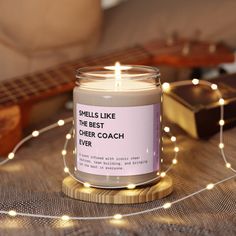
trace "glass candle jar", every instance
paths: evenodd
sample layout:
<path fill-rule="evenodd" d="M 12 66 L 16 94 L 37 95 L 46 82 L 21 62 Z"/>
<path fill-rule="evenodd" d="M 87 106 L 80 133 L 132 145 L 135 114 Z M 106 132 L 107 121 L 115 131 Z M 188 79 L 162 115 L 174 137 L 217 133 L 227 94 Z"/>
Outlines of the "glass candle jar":
<path fill-rule="evenodd" d="M 153 67 L 141 66 L 123 66 L 116 64 L 115 66 L 82 68 L 77 71 L 77 85 L 73 90 L 74 110 L 75 134 L 75 175 L 78 180 L 85 182 L 97 187 L 115 188 L 128 186 L 129 184 L 138 185 L 155 178 L 160 168 L 161 144 L 162 94 L 159 77 L 159 70 Z"/>

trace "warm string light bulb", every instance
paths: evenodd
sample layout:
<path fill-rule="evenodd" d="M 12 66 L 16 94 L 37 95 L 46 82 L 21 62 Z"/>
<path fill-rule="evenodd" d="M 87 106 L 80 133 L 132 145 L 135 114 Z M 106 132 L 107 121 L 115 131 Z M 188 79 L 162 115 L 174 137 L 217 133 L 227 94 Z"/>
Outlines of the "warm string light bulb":
<path fill-rule="evenodd" d="M 86 182 L 82 184 L 85 186 L 83 187 L 89 188 L 91 186 L 90 183 Z"/>
<path fill-rule="evenodd" d="M 8 215 L 13 217 L 17 215 L 17 212 L 13 210 L 10 210 L 8 213 Z"/>
<path fill-rule="evenodd" d="M 179 147 L 175 147 L 174 150 L 175 152 L 179 152 Z"/>
<path fill-rule="evenodd" d="M 160 177 L 164 178 L 166 175 L 166 173 L 165 172 L 161 172 Z"/>
<path fill-rule="evenodd" d="M 170 132 L 170 128 L 166 126 L 165 128 L 164 126 L 164 130 L 166 133 Z"/>
<path fill-rule="evenodd" d="M 224 105 L 225 102 L 223 98 L 220 98 L 219 100 L 219 104 L 222 105 Z"/>
<path fill-rule="evenodd" d="M 228 162 L 227 161 L 226 166 L 227 168 L 231 168 L 231 164 Z"/>
<path fill-rule="evenodd" d="M 136 185 L 134 184 L 128 184 L 127 187 L 129 189 L 135 189 Z"/>
<path fill-rule="evenodd" d="M 192 81 L 193 85 L 198 85 L 199 83 L 199 79 L 194 78 Z"/>
<path fill-rule="evenodd" d="M 176 141 L 176 137 L 174 136 L 172 136 L 171 139 L 172 142 L 175 142 Z"/>
<path fill-rule="evenodd" d="M 170 202 L 168 202 L 166 203 L 162 206 L 165 210 L 166 209 L 170 208 L 172 204 Z"/>
<path fill-rule="evenodd" d="M 219 125 L 222 126 L 226 123 L 225 122 L 222 118 L 219 122 Z"/>
<path fill-rule="evenodd" d="M 219 87 L 215 84 L 212 84 L 211 87 L 212 90 L 217 90 L 218 88 Z"/>
<path fill-rule="evenodd" d="M 173 164 L 177 164 L 177 159 L 173 159 L 172 162 Z"/>
<path fill-rule="evenodd" d="M 13 152 L 10 152 L 8 155 L 8 159 L 13 159 L 15 155 Z"/>
<path fill-rule="evenodd" d="M 70 217 L 68 215 L 64 215 L 60 218 L 64 221 L 66 221 L 70 220 Z"/>
<path fill-rule="evenodd" d="M 39 136 L 39 131 L 36 130 L 32 132 L 32 136 L 35 137 Z"/>
<path fill-rule="evenodd" d="M 118 220 L 122 219 L 122 215 L 120 214 L 116 214 L 112 217 L 116 220 Z"/>
<path fill-rule="evenodd" d="M 166 82 L 162 84 L 162 89 L 164 92 L 168 92 L 170 89 L 170 84 Z"/>
<path fill-rule="evenodd" d="M 58 120 L 57 124 L 60 126 L 63 126 L 65 124 L 64 120 Z"/>
<path fill-rule="evenodd" d="M 210 190 L 214 188 L 214 184 L 212 183 L 211 183 L 207 185 L 206 188 L 206 189 Z"/>
<path fill-rule="evenodd" d="M 61 153 L 63 156 L 67 154 L 67 152 L 64 148 L 61 152 Z"/>
<path fill-rule="evenodd" d="M 223 143 L 219 143 L 219 148 L 222 149 L 224 148 L 224 144 Z"/>
<path fill-rule="evenodd" d="M 69 168 L 68 167 L 64 167 L 64 171 L 65 173 L 69 173 Z"/>
<path fill-rule="evenodd" d="M 72 138 L 72 135 L 68 133 L 67 135 L 66 133 L 66 139 L 69 140 Z"/>

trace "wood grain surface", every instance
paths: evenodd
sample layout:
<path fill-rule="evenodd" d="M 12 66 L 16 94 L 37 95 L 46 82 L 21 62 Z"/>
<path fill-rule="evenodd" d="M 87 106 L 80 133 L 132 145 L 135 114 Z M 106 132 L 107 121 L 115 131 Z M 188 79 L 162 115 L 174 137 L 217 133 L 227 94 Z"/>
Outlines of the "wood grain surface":
<path fill-rule="evenodd" d="M 173 187 L 172 180 L 169 176 L 164 177 L 158 182 L 152 185 L 147 186 L 133 189 L 119 189 L 115 190 L 107 189 L 100 189 L 89 187 L 84 187 L 84 185 L 78 182 L 69 176 L 64 179 L 62 185 L 62 189 L 63 193 L 72 198 L 85 201 L 92 202 L 100 203 L 119 204 L 127 204 L 142 203 L 151 201 L 163 198 L 169 195 L 173 191 Z"/>

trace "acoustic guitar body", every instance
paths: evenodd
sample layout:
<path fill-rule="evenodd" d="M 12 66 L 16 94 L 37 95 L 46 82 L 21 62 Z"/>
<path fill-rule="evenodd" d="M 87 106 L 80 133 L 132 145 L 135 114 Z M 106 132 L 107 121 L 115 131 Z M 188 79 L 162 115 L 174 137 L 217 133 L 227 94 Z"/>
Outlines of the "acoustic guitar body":
<path fill-rule="evenodd" d="M 21 114 L 20 107 L 16 105 L 13 106 L 0 108 L 0 156 L 3 156 L 8 154 L 10 149 L 11 151 L 19 141 L 21 139 L 22 135 Z"/>

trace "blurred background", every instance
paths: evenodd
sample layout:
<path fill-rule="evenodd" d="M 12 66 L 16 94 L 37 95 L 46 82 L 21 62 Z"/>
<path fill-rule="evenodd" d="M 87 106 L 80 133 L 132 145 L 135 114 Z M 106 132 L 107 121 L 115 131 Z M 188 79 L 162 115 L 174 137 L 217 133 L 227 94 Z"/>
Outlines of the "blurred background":
<path fill-rule="evenodd" d="M 235 28 L 236 18 L 235 12 L 236 2 L 233 0 L 228 0 L 223 2 L 219 0 L 201 0 L 197 1 L 177 0 L 89 0 L 85 1 L 81 0 L 61 0 L 57 1 L 37 0 L 32 1 L 28 0 L 15 1 L 13 0 L 0 0 L 0 80 L 2 80 L 44 69 L 65 62 L 80 58 L 86 55 L 90 55 L 112 50 L 125 48 L 139 43 L 143 43 L 153 39 L 166 39 L 172 35 L 183 38 L 203 40 L 214 42 L 222 41 L 232 47 L 236 47 L 236 32 Z M 162 80 L 175 80 L 176 74 L 166 72 L 166 76 L 162 76 Z"/>

